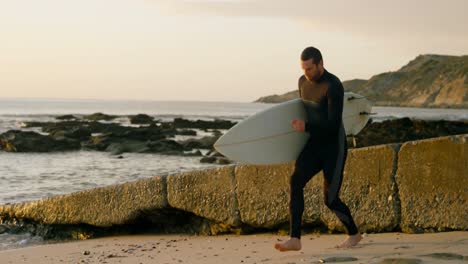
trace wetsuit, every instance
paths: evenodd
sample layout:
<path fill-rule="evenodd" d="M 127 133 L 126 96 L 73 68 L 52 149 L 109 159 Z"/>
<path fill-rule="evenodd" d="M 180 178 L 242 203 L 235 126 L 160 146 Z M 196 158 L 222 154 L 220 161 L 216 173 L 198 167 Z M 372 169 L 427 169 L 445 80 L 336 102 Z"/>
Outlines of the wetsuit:
<path fill-rule="evenodd" d="M 290 181 L 291 188 L 290 199 L 290 236 L 300 238 L 302 216 L 304 209 L 304 198 L 303 189 L 307 183 L 314 175 L 323 170 L 324 174 L 324 201 L 327 207 L 331 209 L 345 226 L 349 235 L 357 234 L 358 230 L 347 206 L 340 200 L 339 195 L 343 177 L 343 171 L 347 155 L 347 149 L 346 138 L 342 118 L 344 92 L 340 79 L 325 70 L 322 76 L 314 83 L 308 81 L 303 75 L 299 80 L 299 92 L 304 104 L 307 113 L 306 130 L 311 136 L 295 163 L 295 169 Z"/>

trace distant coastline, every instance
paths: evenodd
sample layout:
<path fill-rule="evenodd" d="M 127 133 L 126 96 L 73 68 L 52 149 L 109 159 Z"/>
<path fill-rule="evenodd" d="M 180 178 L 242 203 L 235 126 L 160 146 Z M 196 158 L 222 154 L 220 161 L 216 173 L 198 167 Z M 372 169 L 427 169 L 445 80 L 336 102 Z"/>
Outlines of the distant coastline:
<path fill-rule="evenodd" d="M 431 55 L 420 55 L 397 71 L 384 73 L 376 75 L 368 80 L 357 79 L 344 81 L 343 84 L 345 91 L 358 93 L 366 97 L 373 102 L 375 106 L 390 107 L 444 108 L 463 109 L 468 109 L 468 55 L 462 56 L 455 56 Z M 259 98 L 253 102 L 266 103 L 278 103 L 300 97 L 299 96 L 297 89 L 280 95 L 271 95 Z"/>

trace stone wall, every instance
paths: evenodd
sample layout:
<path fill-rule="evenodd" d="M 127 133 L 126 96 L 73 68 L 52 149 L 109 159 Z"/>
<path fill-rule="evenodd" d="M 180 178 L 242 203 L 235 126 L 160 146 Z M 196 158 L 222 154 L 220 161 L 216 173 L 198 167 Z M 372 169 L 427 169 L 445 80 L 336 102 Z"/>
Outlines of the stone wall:
<path fill-rule="evenodd" d="M 400 225 L 403 231 L 413 231 L 431 229 L 436 231 L 453 230 L 468 230 L 468 135 L 453 137 L 448 137 L 429 140 L 409 142 L 402 145 L 398 155 L 399 160 L 396 175 L 396 181 L 399 188 L 399 194 L 401 201 L 401 221 Z"/>
<path fill-rule="evenodd" d="M 25 220 L 44 225 L 77 225 L 84 224 L 96 227 L 104 227 L 137 224 L 143 211 L 147 219 L 151 211 L 181 211 L 186 225 L 201 225 L 207 221 L 218 228 L 208 228 L 210 234 L 244 228 L 255 229 L 274 229 L 288 224 L 289 178 L 294 168 L 294 163 L 271 166 L 237 165 L 153 178 L 69 194 L 26 203 L 0 206 L 0 220 L 5 223 L 20 220 Z M 468 134 L 404 143 L 349 150 L 341 193 L 341 197 L 348 205 L 361 231 L 366 232 L 380 232 L 396 230 L 407 232 L 458 230 L 468 230 Z M 305 200 L 304 225 L 326 226 L 330 231 L 344 231 L 343 226 L 324 204 L 322 194 L 323 175 L 319 173 L 305 187 Z M 165 217 L 160 212 L 152 217 Z M 187 218 L 187 212 L 193 216 Z M 165 221 L 169 226 L 172 221 Z"/>

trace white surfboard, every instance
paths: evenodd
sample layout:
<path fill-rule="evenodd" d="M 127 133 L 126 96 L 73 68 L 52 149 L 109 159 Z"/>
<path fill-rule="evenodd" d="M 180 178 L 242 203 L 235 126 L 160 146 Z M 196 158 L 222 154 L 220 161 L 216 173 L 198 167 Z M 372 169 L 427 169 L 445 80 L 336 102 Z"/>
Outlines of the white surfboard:
<path fill-rule="evenodd" d="M 291 119 L 301 119 L 306 120 L 306 114 L 303 103 L 301 99 L 294 99 L 289 101 L 281 103 L 253 115 L 238 123 L 217 140 L 214 145 L 215 149 L 222 154 L 232 160 L 243 163 L 256 164 L 274 164 L 283 163 L 295 160 L 298 156 L 309 137 L 309 133 L 295 132 L 291 125 Z M 343 121 L 347 135 L 355 135 L 366 125 L 372 107 L 370 102 L 363 96 L 353 93 L 345 93 L 344 97 L 343 114 Z"/>

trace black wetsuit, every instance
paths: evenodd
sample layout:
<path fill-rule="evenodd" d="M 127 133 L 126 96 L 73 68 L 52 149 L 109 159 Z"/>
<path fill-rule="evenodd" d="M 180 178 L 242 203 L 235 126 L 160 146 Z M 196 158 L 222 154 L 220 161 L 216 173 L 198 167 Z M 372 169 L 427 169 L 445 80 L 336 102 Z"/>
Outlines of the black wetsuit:
<path fill-rule="evenodd" d="M 296 161 L 294 173 L 291 177 L 290 209 L 291 221 L 290 237 L 300 238 L 302 216 L 304 209 L 304 198 L 303 189 L 307 183 L 314 175 L 323 170 L 324 174 L 324 199 L 326 206 L 334 212 L 346 228 L 349 235 L 357 234 L 358 230 L 347 206 L 340 200 L 339 195 L 347 153 L 346 135 L 344 129 L 342 118 L 344 92 L 341 81 L 335 76 L 325 70 L 320 79 L 313 83 L 308 81 L 303 75 L 299 80 L 299 91 L 307 113 L 306 130 L 310 134 L 310 138 Z"/>

